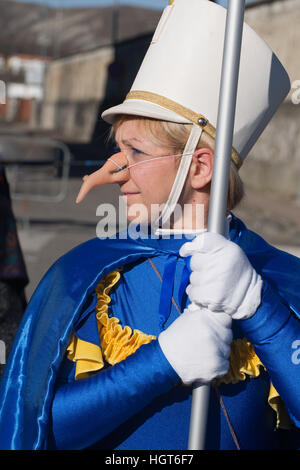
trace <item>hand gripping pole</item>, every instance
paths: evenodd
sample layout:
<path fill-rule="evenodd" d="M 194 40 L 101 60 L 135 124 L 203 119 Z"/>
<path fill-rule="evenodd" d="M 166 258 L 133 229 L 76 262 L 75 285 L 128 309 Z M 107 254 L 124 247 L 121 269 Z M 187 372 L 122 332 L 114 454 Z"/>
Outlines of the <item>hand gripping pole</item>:
<path fill-rule="evenodd" d="M 216 131 L 216 138 L 213 173 L 211 189 L 208 222 L 208 231 L 224 235 L 225 231 L 226 206 L 229 180 L 231 153 L 232 145 L 239 71 L 240 58 L 243 28 L 245 5 L 245 0 L 228 0 L 228 4 L 225 33 L 222 70 L 218 115 Z M 207 424 L 210 393 L 210 385 L 200 385 L 196 383 L 193 389 L 190 425 L 188 446 L 188 450 L 204 450 Z"/>

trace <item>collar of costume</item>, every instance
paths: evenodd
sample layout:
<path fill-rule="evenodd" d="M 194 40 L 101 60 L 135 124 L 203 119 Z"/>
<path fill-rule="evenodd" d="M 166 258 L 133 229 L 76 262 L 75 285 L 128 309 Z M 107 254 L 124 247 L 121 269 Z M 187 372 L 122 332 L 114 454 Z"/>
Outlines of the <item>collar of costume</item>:
<path fill-rule="evenodd" d="M 1 449 L 46 449 L 52 400 L 57 372 L 69 341 L 75 323 L 82 313 L 91 294 L 99 283 L 103 276 L 124 265 L 158 256 L 163 252 L 178 256 L 178 241 L 181 247 L 183 240 L 178 240 L 174 237 L 166 240 L 162 238 L 153 240 L 125 238 L 121 233 L 116 237 L 103 240 L 95 238 L 73 249 L 54 263 L 42 280 L 31 299 L 20 326 L 0 384 L 0 437 Z M 232 215 L 230 226 L 230 239 L 242 248 L 255 268 L 273 287 L 300 319 L 300 295 L 295 273 L 300 273 L 300 260 L 271 246 L 244 225 L 239 219 Z"/>

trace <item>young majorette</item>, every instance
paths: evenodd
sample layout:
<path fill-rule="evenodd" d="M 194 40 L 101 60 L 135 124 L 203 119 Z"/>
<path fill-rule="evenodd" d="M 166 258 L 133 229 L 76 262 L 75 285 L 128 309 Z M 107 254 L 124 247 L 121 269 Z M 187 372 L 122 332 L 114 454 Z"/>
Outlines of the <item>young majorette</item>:
<path fill-rule="evenodd" d="M 289 79 L 278 59 L 252 29 L 244 25 L 228 202 L 228 234 L 224 236 L 206 232 L 214 153 L 214 140 L 218 105 L 226 10 L 211 2 L 199 0 L 175 0 L 165 10 L 131 90 L 123 103 L 104 112 L 103 118 L 111 123 L 119 150 L 98 173 L 86 177 L 78 198 L 79 203 L 95 185 L 118 183 L 127 203 L 129 221 L 133 221 L 133 208 L 136 204 L 150 214 L 153 206 L 164 205 L 154 235 L 150 237 L 150 215 L 140 221 L 148 229 L 136 240 L 128 231 L 106 240 L 93 239 L 67 253 L 51 267 L 33 296 L 21 326 L 1 384 L 0 445 L 2 449 L 187 449 L 192 386 L 195 381 L 212 383 L 206 449 L 276 449 L 280 447 L 280 428 L 285 428 L 291 445 L 300 425 L 299 364 L 292 356 L 300 336 L 299 259 L 275 249 L 250 230 L 231 212 L 242 197 L 243 189 L 238 170 L 252 147 L 289 91 Z M 203 217 L 197 217 L 197 207 L 203 208 Z"/>

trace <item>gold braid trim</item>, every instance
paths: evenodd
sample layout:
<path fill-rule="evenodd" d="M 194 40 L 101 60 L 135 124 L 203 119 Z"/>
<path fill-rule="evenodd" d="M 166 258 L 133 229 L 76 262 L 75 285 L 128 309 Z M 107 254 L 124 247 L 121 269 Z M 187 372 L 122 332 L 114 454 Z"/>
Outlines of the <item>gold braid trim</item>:
<path fill-rule="evenodd" d="M 208 121 L 204 115 L 195 112 L 187 108 L 172 100 L 158 94 L 150 92 L 144 91 L 137 91 L 131 91 L 126 95 L 125 101 L 132 99 L 136 99 L 141 100 L 148 101 L 163 107 L 180 115 L 184 117 L 193 123 L 203 128 L 204 131 L 214 139 L 216 138 L 216 130 L 214 126 Z M 242 166 L 243 161 L 238 152 L 232 147 L 231 159 L 234 162 L 238 169 Z"/>

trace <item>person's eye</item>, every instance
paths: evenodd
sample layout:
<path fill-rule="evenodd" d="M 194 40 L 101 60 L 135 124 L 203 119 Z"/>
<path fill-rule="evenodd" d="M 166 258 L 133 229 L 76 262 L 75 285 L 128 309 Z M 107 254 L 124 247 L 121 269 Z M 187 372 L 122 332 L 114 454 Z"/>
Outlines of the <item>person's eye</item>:
<path fill-rule="evenodd" d="M 145 155 L 145 153 L 140 150 L 133 147 L 131 149 L 132 154 L 135 155 Z"/>

